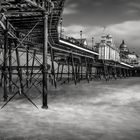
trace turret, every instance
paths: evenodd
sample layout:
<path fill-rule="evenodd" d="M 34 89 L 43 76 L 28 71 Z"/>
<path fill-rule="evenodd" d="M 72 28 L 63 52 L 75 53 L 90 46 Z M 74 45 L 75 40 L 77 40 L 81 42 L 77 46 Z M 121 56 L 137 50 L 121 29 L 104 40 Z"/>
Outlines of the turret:
<path fill-rule="evenodd" d="M 123 52 L 129 52 L 129 51 L 126 44 L 124 40 L 123 40 L 120 46 L 120 51 Z"/>
<path fill-rule="evenodd" d="M 107 40 L 107 44 L 112 44 L 113 42 L 112 34 L 111 36 L 110 34 L 106 36 Z"/>

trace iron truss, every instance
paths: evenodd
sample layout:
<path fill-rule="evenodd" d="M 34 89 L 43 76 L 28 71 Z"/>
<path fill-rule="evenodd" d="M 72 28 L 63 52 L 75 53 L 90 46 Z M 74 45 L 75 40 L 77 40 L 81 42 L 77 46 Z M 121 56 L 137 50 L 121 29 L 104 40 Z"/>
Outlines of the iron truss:
<path fill-rule="evenodd" d="M 64 6 L 65 0 L 6 0 L 0 1 L 1 8 L 0 17 L 0 44 L 1 54 L 0 60 L 1 80 L 0 84 L 3 88 L 4 92 L 3 96 L 5 103 L 2 108 L 10 102 L 17 94 L 25 96 L 35 107 L 37 107 L 35 103 L 29 98 L 28 94 L 33 87 L 42 95 L 42 108 L 48 108 L 48 104 L 47 100 L 48 96 L 48 81 L 57 88 L 57 86 L 60 82 L 60 84 L 69 83 L 70 81 L 74 81 L 75 85 L 83 79 L 85 79 L 89 82 L 94 79 L 98 80 L 103 78 L 107 80 L 107 81 L 112 78 L 120 78 L 125 77 L 132 76 L 132 71 L 128 66 L 120 65 L 115 62 L 103 61 L 98 61 L 98 56 L 92 49 L 92 53 L 81 50 L 73 48 L 69 45 L 64 44 L 59 41 L 58 28 L 62 14 Z M 48 56 L 50 56 L 51 64 L 48 64 Z M 92 70 L 96 67 L 96 71 Z"/>

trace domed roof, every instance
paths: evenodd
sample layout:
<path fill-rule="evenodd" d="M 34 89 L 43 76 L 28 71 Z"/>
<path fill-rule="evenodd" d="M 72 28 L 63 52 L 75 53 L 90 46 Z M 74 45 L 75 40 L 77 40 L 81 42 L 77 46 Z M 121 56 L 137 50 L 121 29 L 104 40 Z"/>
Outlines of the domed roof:
<path fill-rule="evenodd" d="M 120 46 L 120 49 L 126 49 L 127 47 L 126 43 L 123 41 L 125 40 L 123 40 Z"/>
<path fill-rule="evenodd" d="M 129 49 L 128 49 L 126 44 L 125 44 L 124 40 L 123 40 L 120 46 L 120 51 L 126 53 L 130 52 L 129 51 Z"/>

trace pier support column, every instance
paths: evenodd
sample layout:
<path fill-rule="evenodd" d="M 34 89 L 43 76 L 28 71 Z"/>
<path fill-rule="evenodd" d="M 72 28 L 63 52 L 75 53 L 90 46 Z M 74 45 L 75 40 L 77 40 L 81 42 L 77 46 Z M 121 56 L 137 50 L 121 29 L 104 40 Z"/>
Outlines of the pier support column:
<path fill-rule="evenodd" d="M 70 81 L 70 65 L 69 58 L 67 59 L 68 69 L 68 84 Z"/>
<path fill-rule="evenodd" d="M 58 82 L 59 76 L 60 63 L 58 63 L 57 72 L 57 77 L 56 78 Z"/>
<path fill-rule="evenodd" d="M 61 71 L 61 76 L 60 80 L 64 79 L 63 78 L 64 65 L 65 64 L 62 64 Z"/>
<path fill-rule="evenodd" d="M 10 38 L 9 43 L 9 91 L 11 94 L 12 90 L 12 40 Z"/>
<path fill-rule="evenodd" d="M 82 80 L 83 78 L 83 69 L 82 60 L 81 63 L 81 73 L 80 71 L 81 75 L 80 79 Z"/>
<path fill-rule="evenodd" d="M 75 85 L 77 84 L 76 74 L 75 71 L 75 67 L 74 69 L 75 65 L 73 54 L 71 54 L 72 64 L 72 73 Z"/>
<path fill-rule="evenodd" d="M 57 88 L 56 77 L 55 71 L 54 60 L 54 51 L 51 46 L 51 58 L 52 68 L 51 72 L 52 70 L 53 80 L 53 81 L 55 88 Z"/>
<path fill-rule="evenodd" d="M 26 85 L 28 89 L 29 85 L 29 46 L 27 46 L 26 55 L 26 67 L 27 65 L 26 74 L 26 81 L 27 85 Z"/>
<path fill-rule="evenodd" d="M 43 86 L 42 101 L 42 108 L 47 109 L 48 107 L 48 82 L 47 84 L 48 78 L 47 63 L 48 63 L 47 59 L 48 53 L 48 13 L 46 12 L 45 11 L 43 15 L 44 21 L 44 36 L 43 51 L 43 76 L 42 74 L 43 78 Z"/>
<path fill-rule="evenodd" d="M 8 75 L 7 67 L 8 57 L 7 59 L 8 55 L 8 30 L 7 28 L 4 32 L 4 62 L 3 66 L 4 76 L 4 96 L 3 94 L 4 101 L 7 101 L 8 95 L 7 86 L 8 88 L 7 81 L 7 73 Z"/>
<path fill-rule="evenodd" d="M 30 82 L 31 84 L 32 80 L 34 70 L 35 60 L 36 54 L 36 50 L 34 50 L 32 63 L 31 73 L 30 78 Z"/>

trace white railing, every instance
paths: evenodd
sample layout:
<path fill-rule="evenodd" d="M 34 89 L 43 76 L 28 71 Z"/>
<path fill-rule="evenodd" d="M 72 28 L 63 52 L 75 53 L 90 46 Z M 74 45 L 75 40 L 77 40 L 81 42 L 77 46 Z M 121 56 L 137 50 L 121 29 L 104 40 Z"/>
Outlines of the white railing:
<path fill-rule="evenodd" d="M 85 45 L 76 39 L 72 37 L 69 37 L 63 34 L 59 34 L 59 38 L 73 44 L 78 46 L 82 48 L 89 49 L 87 50 L 93 51 L 98 53 L 98 48 L 94 48 L 96 47 L 92 48 L 90 46 L 86 45 Z"/>

